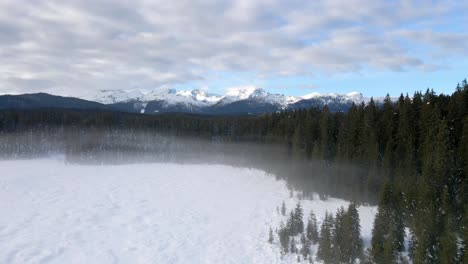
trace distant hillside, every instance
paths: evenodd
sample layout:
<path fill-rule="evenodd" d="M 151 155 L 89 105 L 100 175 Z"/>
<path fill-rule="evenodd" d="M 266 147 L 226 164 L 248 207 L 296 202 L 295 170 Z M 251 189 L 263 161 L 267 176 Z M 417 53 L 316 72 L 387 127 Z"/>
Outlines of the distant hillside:
<path fill-rule="evenodd" d="M 29 109 L 52 108 L 79 109 L 103 109 L 101 110 L 109 109 L 109 106 L 100 103 L 94 102 L 72 97 L 65 97 L 52 95 L 45 93 L 37 93 L 33 94 L 11 95 L 4 95 L 0 96 L 0 109 Z"/>

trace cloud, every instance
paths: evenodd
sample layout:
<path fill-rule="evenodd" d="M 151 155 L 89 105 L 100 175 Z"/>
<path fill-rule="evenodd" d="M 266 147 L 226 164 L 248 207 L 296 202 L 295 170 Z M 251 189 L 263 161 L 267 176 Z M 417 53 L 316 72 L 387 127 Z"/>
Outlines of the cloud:
<path fill-rule="evenodd" d="M 64 1 L 5 0 L 0 3 L 0 93 L 17 92 L 50 91 L 68 95 L 91 93 L 97 89 L 150 89 L 163 86 L 196 82 L 203 86 L 209 86 L 211 73 L 219 71 L 246 72 L 267 76 L 355 73 L 365 70 L 402 71 L 409 69 L 436 70 L 446 66 L 436 58 L 447 56 L 466 56 L 468 37 L 466 33 L 446 30 L 454 13 L 463 4 L 453 1 L 406 0 L 396 1 L 347 0 L 305 1 L 236 0 L 232 1 L 204 0 L 198 1 L 188 0 L 166 1 L 144 0 L 127 1 L 117 0 L 76 0 Z M 424 52 L 418 49 L 419 44 L 430 48 Z"/>

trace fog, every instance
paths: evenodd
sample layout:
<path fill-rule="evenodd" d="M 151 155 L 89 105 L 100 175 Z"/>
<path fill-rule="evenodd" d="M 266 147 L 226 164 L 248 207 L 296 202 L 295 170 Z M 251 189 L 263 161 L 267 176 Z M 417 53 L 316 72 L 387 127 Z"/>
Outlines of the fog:
<path fill-rule="evenodd" d="M 63 157 L 66 163 L 84 165 L 117 165 L 139 163 L 207 164 L 218 165 L 225 165 L 242 168 L 253 168 L 264 171 L 276 178 L 286 180 L 289 189 L 297 191 L 301 197 L 309 197 L 316 193 L 323 199 L 334 197 L 361 203 L 375 204 L 377 198 L 369 194 L 366 187 L 361 185 L 359 180 L 364 170 L 352 164 L 332 164 L 327 162 L 308 159 L 301 153 L 297 153 L 284 144 L 267 144 L 248 142 L 232 142 L 213 137 L 190 138 L 166 134 L 159 134 L 129 129 L 118 129 L 106 130 L 89 128 L 85 129 L 61 128 L 59 129 L 38 129 L 20 132 L 12 132 L 0 134 L 0 158 L 5 160 L 18 159 L 32 159 L 56 156 Z"/>

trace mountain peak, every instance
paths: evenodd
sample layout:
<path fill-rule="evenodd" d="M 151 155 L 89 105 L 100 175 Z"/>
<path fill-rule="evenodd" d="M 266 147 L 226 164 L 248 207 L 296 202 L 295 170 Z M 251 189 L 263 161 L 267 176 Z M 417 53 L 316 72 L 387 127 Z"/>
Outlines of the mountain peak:
<path fill-rule="evenodd" d="M 363 97 L 362 93 L 361 93 L 354 91 L 353 92 L 347 93 L 346 96 L 347 97 L 351 99 L 357 100 L 361 100 Z"/>
<path fill-rule="evenodd" d="M 242 86 L 240 87 L 233 87 L 228 89 L 226 95 L 228 97 L 233 97 L 238 99 L 241 100 L 247 99 L 251 97 L 259 97 L 266 96 L 268 93 L 264 90 L 255 86 Z"/>
<path fill-rule="evenodd" d="M 100 90 L 92 100 L 105 104 L 124 103 L 129 103 L 131 107 L 135 107 L 139 109 L 143 107 L 141 111 L 145 111 L 146 105 L 151 104 L 154 113 L 154 104 L 163 107 L 157 111 L 181 111 L 181 109 L 185 109 L 190 112 L 197 111 L 205 111 L 203 109 L 210 109 L 226 107 L 233 103 L 238 102 L 235 107 L 242 105 L 259 109 L 263 107 L 269 111 L 275 111 L 288 108 L 292 109 L 305 108 L 316 105 L 348 105 L 352 103 L 360 104 L 369 101 L 360 93 L 355 91 L 344 94 L 333 93 L 323 94 L 315 92 L 301 96 L 292 96 L 270 93 L 259 87 L 253 85 L 228 88 L 225 95 L 221 95 L 211 94 L 202 89 L 184 90 L 178 90 L 167 87 L 162 87 L 143 93 L 138 90 L 129 91 L 121 90 Z M 242 113 L 241 108 L 235 110 Z"/>
<path fill-rule="evenodd" d="M 105 104 L 108 104 L 120 102 L 132 100 L 138 100 L 144 96 L 144 95 L 141 91 L 137 90 L 133 90 L 128 92 L 127 91 L 116 89 L 118 90 L 99 90 L 97 94 L 93 97 L 95 98 L 89 98 L 97 102 Z"/>

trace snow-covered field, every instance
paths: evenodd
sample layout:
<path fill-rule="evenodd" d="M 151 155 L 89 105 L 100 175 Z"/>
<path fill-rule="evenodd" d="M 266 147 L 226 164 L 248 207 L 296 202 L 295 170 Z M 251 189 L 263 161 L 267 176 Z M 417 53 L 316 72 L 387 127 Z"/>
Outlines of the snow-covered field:
<path fill-rule="evenodd" d="M 275 228 L 283 218 L 275 209 L 285 199 L 289 211 L 298 200 L 291 198 L 284 182 L 276 180 L 262 171 L 217 165 L 143 164 L 112 166 L 84 166 L 67 164 L 57 159 L 0 161 L 0 263 L 231 263 L 288 263 L 293 258 L 281 258 L 277 245 L 267 243 L 269 227 Z M 323 201 L 302 201 L 306 216 L 312 208 L 321 222 L 326 210 L 335 212 L 340 205 L 347 206 L 347 202 L 334 199 Z M 363 238 L 369 240 L 376 208 L 372 207 L 359 207 Z"/>

